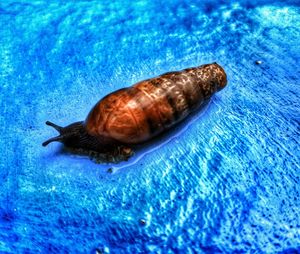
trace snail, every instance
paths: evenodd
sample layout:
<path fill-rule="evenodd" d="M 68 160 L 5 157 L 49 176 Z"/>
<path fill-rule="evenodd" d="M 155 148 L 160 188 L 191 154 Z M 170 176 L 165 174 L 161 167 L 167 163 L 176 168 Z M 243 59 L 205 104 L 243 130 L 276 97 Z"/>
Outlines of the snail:
<path fill-rule="evenodd" d="M 192 112 L 198 109 L 213 96 L 212 95 L 225 87 L 227 83 L 227 79 L 226 74 L 222 67 L 216 63 L 208 64 L 173 72 L 169 72 L 156 77 L 139 82 L 130 87 L 120 89 L 107 95 L 98 102 L 90 111 L 85 121 L 81 121 L 73 123 L 65 127 L 61 127 L 47 120 L 46 124 L 51 126 L 59 132 L 59 136 L 51 138 L 41 145 L 46 146 L 50 143 L 56 141 L 63 143 L 66 147 L 77 148 L 104 153 L 115 149 L 121 146 L 125 146 L 129 147 L 134 145 L 143 143 L 147 141 L 173 126 L 185 118 Z"/>

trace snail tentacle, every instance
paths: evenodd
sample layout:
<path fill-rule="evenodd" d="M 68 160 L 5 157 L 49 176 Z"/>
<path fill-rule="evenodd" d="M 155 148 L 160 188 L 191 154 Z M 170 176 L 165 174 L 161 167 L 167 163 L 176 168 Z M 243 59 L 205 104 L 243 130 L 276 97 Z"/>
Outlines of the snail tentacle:
<path fill-rule="evenodd" d="M 59 132 L 61 132 L 63 128 L 63 127 L 57 125 L 49 121 L 46 121 L 46 125 L 53 127 L 55 129 Z"/>
<path fill-rule="evenodd" d="M 51 138 L 46 141 L 42 143 L 42 147 L 43 145 L 44 147 L 48 145 L 49 143 L 57 141 L 61 141 L 65 138 L 63 136 L 59 135 L 59 136 Z"/>

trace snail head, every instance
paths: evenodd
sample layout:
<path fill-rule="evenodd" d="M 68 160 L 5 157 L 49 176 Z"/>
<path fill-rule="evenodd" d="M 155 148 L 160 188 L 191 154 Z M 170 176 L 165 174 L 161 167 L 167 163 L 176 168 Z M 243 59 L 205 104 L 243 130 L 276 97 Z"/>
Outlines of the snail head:
<path fill-rule="evenodd" d="M 59 126 L 49 121 L 45 124 L 52 127 L 59 132 L 59 135 L 55 137 L 49 139 L 41 145 L 46 146 L 52 142 L 62 142 L 65 146 L 73 148 L 81 148 L 86 150 L 101 151 L 105 151 L 109 149 L 109 147 L 105 145 L 105 140 L 91 135 L 87 132 L 85 124 L 82 121 L 73 123 L 65 127 Z"/>
<path fill-rule="evenodd" d="M 84 127 L 84 126 L 83 122 L 76 122 L 65 127 L 62 127 L 55 124 L 47 120 L 46 125 L 47 125 L 52 127 L 59 132 L 59 135 L 55 137 L 49 139 L 42 144 L 43 146 L 47 146 L 49 143 L 54 142 L 59 142 L 63 143 L 67 146 L 78 148 L 82 147 L 81 146 L 82 140 L 86 139 L 88 135 Z"/>

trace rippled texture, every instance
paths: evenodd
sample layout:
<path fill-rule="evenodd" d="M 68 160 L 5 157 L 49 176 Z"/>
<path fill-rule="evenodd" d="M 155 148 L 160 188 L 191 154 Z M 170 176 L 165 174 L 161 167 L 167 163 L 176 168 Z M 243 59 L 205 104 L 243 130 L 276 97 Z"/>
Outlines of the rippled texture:
<path fill-rule="evenodd" d="M 0 253 L 95 253 L 96 249 L 105 253 L 234 253 L 246 252 L 259 253 L 294 252 L 300 247 L 299 152 L 300 42 L 300 7 L 298 1 L 249 1 L 231 3 L 204 1 L 120 1 L 73 1 L 47 2 L 35 0 L 13 1 L 8 0 L 0 2 L 0 147 Z M 62 125 L 84 119 L 91 108 L 100 98 L 110 92 L 167 71 L 177 70 L 215 61 L 222 65 L 228 74 L 228 86 L 215 96 L 206 110 L 193 116 L 166 136 L 141 149 L 128 161 L 116 165 L 95 163 L 85 157 L 68 154 L 61 150 L 61 145 L 53 144 L 45 149 L 40 144 L 55 133 L 43 123 L 48 119 Z M 113 173 L 106 172 L 111 166 Z M 254 64 L 259 59 L 263 64 Z"/>

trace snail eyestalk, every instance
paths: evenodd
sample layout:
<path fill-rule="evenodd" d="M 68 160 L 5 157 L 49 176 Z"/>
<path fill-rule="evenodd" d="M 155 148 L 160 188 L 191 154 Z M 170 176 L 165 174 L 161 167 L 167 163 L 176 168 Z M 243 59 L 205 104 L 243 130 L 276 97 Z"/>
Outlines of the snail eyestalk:
<path fill-rule="evenodd" d="M 46 121 L 46 125 L 50 126 L 52 127 L 60 133 L 60 135 L 49 139 L 42 144 L 43 146 L 47 146 L 49 143 L 54 142 L 56 141 L 61 142 L 63 141 L 64 137 L 62 134 L 63 127 L 57 125 L 49 121 Z"/>
<path fill-rule="evenodd" d="M 49 121 L 46 121 L 46 125 L 53 127 L 55 129 L 60 133 L 61 133 L 61 132 L 63 128 L 63 127 L 57 125 Z"/>
<path fill-rule="evenodd" d="M 62 141 L 63 140 L 63 136 L 59 135 L 59 136 L 51 138 L 46 141 L 42 143 L 42 146 L 47 146 L 49 143 L 57 141 Z"/>

